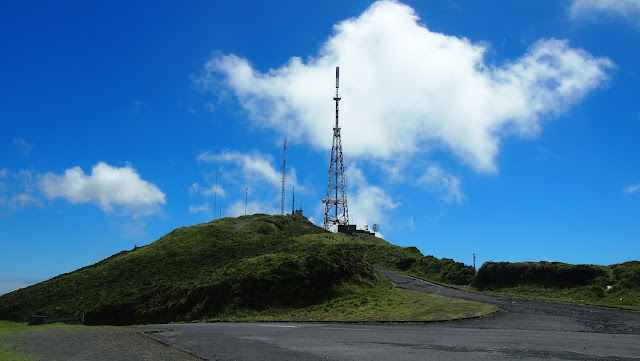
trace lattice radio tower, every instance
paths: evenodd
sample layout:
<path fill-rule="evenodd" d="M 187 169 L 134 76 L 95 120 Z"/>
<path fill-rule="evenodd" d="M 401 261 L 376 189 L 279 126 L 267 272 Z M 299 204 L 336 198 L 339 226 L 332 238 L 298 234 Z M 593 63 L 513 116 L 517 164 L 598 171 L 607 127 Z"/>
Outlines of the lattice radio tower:
<path fill-rule="evenodd" d="M 281 201 L 281 215 L 284 215 L 285 194 L 285 189 L 286 169 L 286 139 L 285 137 L 284 142 L 283 158 L 282 173 L 282 180 Z"/>
<path fill-rule="evenodd" d="M 328 230 L 335 225 L 339 226 L 341 225 L 348 226 L 349 222 L 348 213 L 346 189 L 346 185 L 341 138 L 339 122 L 339 102 L 341 99 L 338 94 L 339 84 L 339 67 L 336 67 L 336 93 L 334 98 L 335 104 L 335 125 L 333 129 L 333 142 L 332 147 L 328 181 L 327 196 L 323 201 L 325 204 L 324 229 Z"/>

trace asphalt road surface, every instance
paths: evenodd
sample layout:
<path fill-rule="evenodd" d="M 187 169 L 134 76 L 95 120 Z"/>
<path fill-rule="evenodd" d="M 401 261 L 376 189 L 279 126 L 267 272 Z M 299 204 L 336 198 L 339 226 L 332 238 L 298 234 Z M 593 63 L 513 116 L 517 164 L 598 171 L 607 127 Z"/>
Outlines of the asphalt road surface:
<path fill-rule="evenodd" d="M 167 332 L 154 332 L 149 335 L 157 340 L 182 349 L 207 360 L 390 360 L 627 360 L 640 359 L 640 313 L 603 308 L 497 297 L 464 292 L 389 272 L 380 270 L 398 286 L 436 294 L 494 304 L 503 311 L 488 318 L 424 324 L 390 324 L 384 325 L 358 324 L 256 323 L 229 323 L 152 325 L 153 329 L 166 328 Z"/>

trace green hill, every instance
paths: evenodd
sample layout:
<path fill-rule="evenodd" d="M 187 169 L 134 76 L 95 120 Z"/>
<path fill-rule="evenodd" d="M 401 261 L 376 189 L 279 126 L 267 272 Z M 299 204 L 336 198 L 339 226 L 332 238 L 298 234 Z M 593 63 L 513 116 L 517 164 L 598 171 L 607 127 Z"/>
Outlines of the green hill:
<path fill-rule="evenodd" d="M 0 296 L 0 320 L 26 321 L 33 313 L 53 318 L 84 314 L 86 324 L 119 324 L 152 323 L 209 319 L 233 319 L 245 314 L 265 319 L 276 314 L 291 318 L 290 310 L 301 310 L 316 307 L 314 312 L 324 314 L 324 318 L 354 317 L 354 308 L 365 307 L 371 312 L 383 313 L 380 304 L 392 309 L 414 296 L 405 293 L 399 298 L 386 279 L 373 270 L 375 265 L 392 268 L 419 260 L 423 257 L 417 249 L 397 247 L 371 235 L 349 235 L 328 233 L 299 216 L 279 216 L 254 215 L 235 218 L 225 218 L 194 226 L 177 229 L 146 246 L 121 252 L 95 264 L 32 286 Z M 412 301 L 415 305 L 443 303 L 443 310 L 426 311 L 430 306 L 417 310 L 414 317 L 409 311 L 403 318 L 440 319 L 490 313 L 493 309 L 459 301 L 455 304 L 434 299 L 425 300 L 425 294 Z M 317 305 L 333 305 L 330 312 Z M 379 300 L 376 305 L 369 305 L 371 299 Z M 302 319 L 314 319 L 308 312 Z M 388 315 L 392 319 L 398 316 L 398 312 Z M 370 317 L 362 313 L 362 320 Z"/>

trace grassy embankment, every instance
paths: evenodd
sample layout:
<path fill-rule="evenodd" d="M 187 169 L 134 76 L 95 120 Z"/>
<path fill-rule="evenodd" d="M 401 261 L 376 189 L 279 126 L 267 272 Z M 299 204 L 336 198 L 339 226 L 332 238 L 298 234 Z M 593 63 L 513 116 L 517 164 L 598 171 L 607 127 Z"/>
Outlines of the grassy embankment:
<path fill-rule="evenodd" d="M 486 262 L 480 269 L 471 286 L 476 289 L 488 293 L 508 296 L 533 298 L 583 304 L 590 304 L 640 310 L 640 262 L 633 261 L 620 264 L 607 266 L 591 265 L 573 265 L 556 262 L 528 262 L 518 263 L 496 262 Z"/>
<path fill-rule="evenodd" d="M 122 252 L 95 264 L 0 297 L 0 318 L 24 322 L 31 314 L 41 314 L 51 318 L 83 314 L 87 324 L 117 324 L 153 323 L 210 319 L 222 320 L 261 319 L 378 321 L 399 320 L 428 320 L 489 314 L 495 309 L 491 306 L 461 301 L 445 301 L 437 297 L 394 289 L 388 281 L 374 270 L 373 266 L 385 266 L 389 257 L 402 258 L 409 253 L 418 260 L 423 256 L 415 249 L 403 249 L 373 236 L 329 234 L 307 221 L 304 217 L 254 215 L 235 218 L 226 218 L 199 225 L 177 229 L 149 245 Z"/>

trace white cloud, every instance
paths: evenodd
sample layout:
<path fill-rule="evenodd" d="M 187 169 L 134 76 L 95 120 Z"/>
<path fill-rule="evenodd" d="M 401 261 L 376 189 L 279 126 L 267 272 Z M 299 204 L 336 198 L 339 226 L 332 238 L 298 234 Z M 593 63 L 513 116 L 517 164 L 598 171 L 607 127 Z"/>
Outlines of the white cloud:
<path fill-rule="evenodd" d="M 4 180 L 0 184 L 0 206 L 8 206 L 9 209 L 14 210 L 21 210 L 30 206 L 43 206 L 42 201 L 36 193 L 36 188 L 34 185 L 34 179 L 38 177 L 32 171 L 26 170 L 22 170 L 16 173 L 10 175 L 8 169 L 2 169 L 0 172 L 0 179 Z"/>
<path fill-rule="evenodd" d="M 418 184 L 426 185 L 428 187 L 442 194 L 443 200 L 448 203 L 455 202 L 459 203 L 463 201 L 465 197 L 460 187 L 461 179 L 446 172 L 442 168 L 435 166 L 428 166 L 426 172 L 417 180 Z"/>
<path fill-rule="evenodd" d="M 203 212 L 206 213 L 212 213 L 210 208 L 209 203 L 205 203 L 199 206 L 193 206 L 193 205 L 189 207 L 189 213 L 194 214 Z"/>
<path fill-rule="evenodd" d="M 7 190 L 8 189 L 7 185 L 3 182 L 0 182 L 0 204 L 1 204 L 5 203 L 5 199 L 3 195 Z M 8 173 L 8 169 L 4 168 L 2 169 L 0 169 L 0 179 L 2 179 L 6 177 Z"/>
<path fill-rule="evenodd" d="M 261 213 L 264 214 L 280 214 L 280 208 L 276 209 L 273 202 L 252 201 L 246 204 L 246 214 L 250 215 L 251 214 Z M 245 215 L 245 201 L 237 201 L 227 208 L 226 214 L 227 216 L 236 217 L 243 215 Z"/>
<path fill-rule="evenodd" d="M 219 176 L 218 188 L 222 184 L 226 184 L 228 189 L 236 189 L 238 192 L 229 192 L 230 199 L 241 194 L 241 200 L 236 201 L 232 199 L 228 201 L 230 205 L 225 208 L 223 214 L 235 216 L 244 215 L 245 209 L 245 188 L 247 188 L 249 201 L 247 213 L 252 214 L 257 213 L 280 214 L 282 177 L 282 171 L 274 166 L 274 158 L 270 155 L 257 152 L 243 153 L 235 151 L 224 151 L 219 153 L 203 152 L 196 157 L 199 161 L 216 164 L 219 168 L 216 172 Z M 295 168 L 287 169 L 286 180 L 287 193 L 286 197 L 290 196 L 291 188 L 295 187 L 296 193 L 307 193 L 306 187 L 298 184 Z M 285 202 L 285 213 L 290 212 L 290 197 Z M 199 185 L 191 185 L 192 192 L 202 190 Z"/>
<path fill-rule="evenodd" d="M 631 20 L 637 22 L 640 20 L 640 0 L 573 0 L 570 10 L 571 17 L 575 19 L 581 17 L 588 17 L 600 14 L 617 15 L 629 18 Z"/>
<path fill-rule="evenodd" d="M 361 170 L 354 165 L 347 168 L 347 179 L 348 185 L 347 201 L 349 213 L 349 220 L 351 224 L 355 224 L 360 228 L 366 224 L 371 229 L 374 223 L 383 224 L 389 224 L 389 218 L 385 212 L 397 208 L 401 204 L 392 201 L 392 197 L 385 192 L 381 187 L 369 185 Z"/>
<path fill-rule="evenodd" d="M 198 155 L 197 159 L 204 162 L 215 163 L 230 163 L 239 167 L 243 177 L 249 182 L 253 184 L 266 182 L 272 186 L 281 187 L 282 175 L 282 171 L 273 165 L 274 161 L 273 157 L 269 155 L 256 152 L 248 154 L 235 151 L 226 151 L 218 154 L 214 154 L 209 152 L 204 152 Z M 295 168 L 288 168 L 286 175 L 286 184 L 288 188 L 294 186 L 298 192 L 304 192 L 306 188 L 298 184 Z"/>
<path fill-rule="evenodd" d="M 254 69 L 247 60 L 232 54 L 216 54 L 206 63 L 204 75 L 196 81 L 220 92 L 231 90 L 256 123 L 287 133 L 291 141 L 308 144 L 318 149 L 328 149 L 331 143 L 333 111 L 334 67 L 341 66 L 341 124 L 344 150 L 349 156 L 391 160 L 421 152 L 434 146 L 447 148 L 462 161 L 479 171 L 496 172 L 495 158 L 498 153 L 501 138 L 510 135 L 530 137 L 539 133 L 543 120 L 580 101 L 587 93 L 603 84 L 607 78 L 606 70 L 614 66 L 610 59 L 596 58 L 581 49 L 571 48 L 566 40 L 545 39 L 534 43 L 523 56 L 499 66 L 485 62 L 486 44 L 474 44 L 468 39 L 432 32 L 421 23 L 411 7 L 391 1 L 377 1 L 357 18 L 348 19 L 335 25 L 333 34 L 323 45 L 318 55 L 305 61 L 298 57 L 293 57 L 281 67 L 262 73 Z M 274 185 L 279 179 L 274 173 L 264 173 Z"/>
<path fill-rule="evenodd" d="M 632 185 L 624 188 L 623 191 L 625 193 L 631 194 L 636 193 L 639 189 L 640 191 L 640 184 L 635 184 L 637 185 Z"/>
<path fill-rule="evenodd" d="M 271 164 L 274 159 L 270 156 L 257 153 L 251 154 L 246 154 L 233 151 L 228 151 L 217 154 L 213 154 L 208 152 L 204 152 L 198 155 L 197 159 L 201 161 L 208 162 L 233 163 L 241 167 L 243 174 L 249 178 L 267 182 L 273 185 L 277 185 L 281 184 L 281 172 L 277 171 Z"/>
<path fill-rule="evenodd" d="M 22 209 L 26 208 L 30 206 L 42 206 L 42 202 L 41 199 L 29 193 L 21 193 L 12 196 L 9 200 L 10 207 L 13 209 Z"/>
<path fill-rule="evenodd" d="M 14 145 L 25 155 L 29 155 L 29 154 L 34 147 L 34 145 L 26 142 L 23 138 L 14 138 L 13 141 Z"/>
<path fill-rule="evenodd" d="M 226 193 L 222 186 L 218 184 L 218 185 L 215 184 L 203 187 L 196 182 L 194 182 L 190 188 L 190 194 L 194 195 L 195 194 L 202 194 L 206 196 L 211 196 L 215 194 L 224 197 Z"/>
<path fill-rule="evenodd" d="M 74 167 L 66 170 L 63 175 L 48 173 L 42 176 L 40 180 L 40 188 L 49 199 L 63 198 L 74 204 L 93 202 L 100 206 L 106 213 L 113 210 L 115 205 L 123 208 L 126 212 L 132 213 L 135 217 L 152 214 L 159 210 L 160 205 L 166 203 L 165 195 L 157 186 L 142 179 L 135 169 L 129 165 L 120 168 L 111 166 L 103 162 L 99 162 L 94 166 L 90 175 L 86 175 L 80 167 Z"/>

